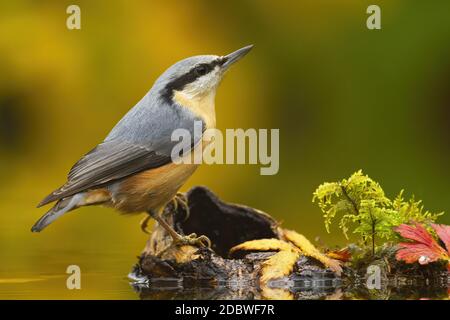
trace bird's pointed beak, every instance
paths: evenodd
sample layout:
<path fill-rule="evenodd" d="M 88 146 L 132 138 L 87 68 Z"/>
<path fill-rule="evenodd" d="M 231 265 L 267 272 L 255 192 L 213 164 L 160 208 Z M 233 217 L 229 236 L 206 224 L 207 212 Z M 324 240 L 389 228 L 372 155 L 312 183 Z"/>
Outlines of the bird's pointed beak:
<path fill-rule="evenodd" d="M 224 63 L 222 64 L 222 68 L 224 71 L 228 69 L 231 65 L 238 61 L 246 55 L 253 47 L 253 45 L 249 45 L 247 46 L 242 48 L 227 55 L 222 57 Z"/>

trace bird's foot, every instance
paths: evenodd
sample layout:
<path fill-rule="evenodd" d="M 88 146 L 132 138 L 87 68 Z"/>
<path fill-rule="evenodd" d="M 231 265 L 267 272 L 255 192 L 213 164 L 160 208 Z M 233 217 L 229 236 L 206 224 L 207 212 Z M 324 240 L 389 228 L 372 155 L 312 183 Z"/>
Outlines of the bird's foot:
<path fill-rule="evenodd" d="M 211 248 L 211 241 L 208 237 L 204 235 L 198 236 L 194 233 L 192 233 L 186 236 L 180 236 L 176 238 L 174 238 L 174 240 L 173 244 L 176 245 L 180 246 L 184 245 L 188 245 L 200 247 L 204 247 Z"/>

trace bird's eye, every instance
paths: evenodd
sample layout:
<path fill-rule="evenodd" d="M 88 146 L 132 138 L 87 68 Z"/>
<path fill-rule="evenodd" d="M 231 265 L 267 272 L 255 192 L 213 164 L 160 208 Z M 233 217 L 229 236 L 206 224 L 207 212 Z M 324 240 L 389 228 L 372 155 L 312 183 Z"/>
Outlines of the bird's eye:
<path fill-rule="evenodd" d="M 195 72 L 198 76 L 202 76 L 206 74 L 208 71 L 207 67 L 203 65 L 198 65 L 200 66 L 195 67 Z"/>

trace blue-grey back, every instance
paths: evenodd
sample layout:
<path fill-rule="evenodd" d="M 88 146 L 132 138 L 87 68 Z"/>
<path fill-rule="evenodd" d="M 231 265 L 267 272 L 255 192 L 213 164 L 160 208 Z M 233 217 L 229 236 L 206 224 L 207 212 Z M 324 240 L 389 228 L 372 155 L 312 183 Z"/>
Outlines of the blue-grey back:
<path fill-rule="evenodd" d="M 209 62 L 218 56 L 207 55 L 191 57 L 180 61 L 170 67 L 160 76 L 147 94 L 119 121 L 106 138 L 105 141 L 116 140 L 114 139 L 123 140 L 138 144 L 161 153 L 169 155 L 174 144 L 171 140 L 172 132 L 176 129 L 182 128 L 190 131 L 192 137 L 194 137 L 194 122 L 202 120 L 187 109 L 163 98 L 162 94 L 166 86 L 169 82 L 187 72 L 194 66 L 199 63 Z"/>

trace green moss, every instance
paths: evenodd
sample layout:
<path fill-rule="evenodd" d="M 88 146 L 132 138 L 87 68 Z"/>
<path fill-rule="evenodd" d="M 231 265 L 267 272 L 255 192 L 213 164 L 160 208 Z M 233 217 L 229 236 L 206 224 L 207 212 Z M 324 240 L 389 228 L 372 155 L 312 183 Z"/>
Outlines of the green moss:
<path fill-rule="evenodd" d="M 359 170 L 348 178 L 338 182 L 325 183 L 321 185 L 314 191 L 313 202 L 317 202 L 321 210 L 324 214 L 324 220 L 327 231 L 330 232 L 332 224 L 339 218 L 338 223 L 339 227 L 348 240 L 350 232 L 359 236 L 363 244 L 371 243 L 372 247 L 372 252 L 375 253 L 376 239 L 384 239 L 385 241 L 396 240 L 398 237 L 393 228 L 403 223 L 408 223 L 412 221 L 423 223 L 427 223 L 434 222 L 442 213 L 434 213 L 424 210 L 421 201 L 416 201 L 413 195 L 409 200 L 404 200 L 403 189 L 393 201 L 387 198 L 381 186 Z"/>

